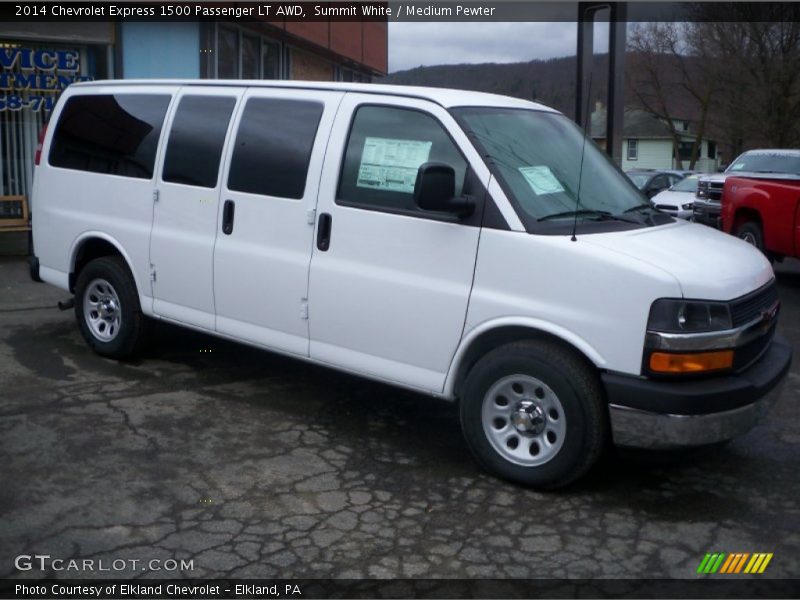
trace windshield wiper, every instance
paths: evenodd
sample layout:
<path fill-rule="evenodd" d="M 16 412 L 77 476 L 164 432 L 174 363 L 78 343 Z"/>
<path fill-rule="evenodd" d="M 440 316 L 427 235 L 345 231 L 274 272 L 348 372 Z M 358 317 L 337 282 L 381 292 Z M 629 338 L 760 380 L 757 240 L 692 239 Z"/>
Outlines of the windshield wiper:
<path fill-rule="evenodd" d="M 581 209 L 577 211 L 567 211 L 550 214 L 536 220 L 540 222 L 554 219 L 578 216 L 584 216 L 593 217 L 599 221 L 604 221 L 613 220 L 634 223 L 638 223 L 637 221 L 633 221 L 625 218 L 620 215 L 616 215 L 610 212 L 591 209 Z"/>
<path fill-rule="evenodd" d="M 651 211 L 657 210 L 648 204 L 641 204 L 630 208 L 623 211 L 623 214 L 628 213 L 642 211 L 646 210 Z"/>

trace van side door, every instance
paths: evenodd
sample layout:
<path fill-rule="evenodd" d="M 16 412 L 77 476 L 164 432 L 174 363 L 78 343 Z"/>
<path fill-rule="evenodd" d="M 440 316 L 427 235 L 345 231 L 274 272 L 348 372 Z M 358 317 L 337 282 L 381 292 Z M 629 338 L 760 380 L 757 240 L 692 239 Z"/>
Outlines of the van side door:
<path fill-rule="evenodd" d="M 485 186 L 489 177 L 485 168 L 476 172 L 468 166 L 481 160 L 450 114 L 438 104 L 418 99 L 350 93 L 343 99 L 331 137 L 320 187 L 314 250 L 311 263 L 309 295 L 310 357 L 346 369 L 423 390 L 441 393 L 448 368 L 462 336 L 476 258 Z M 427 161 L 450 164 L 456 171 L 456 194 L 473 194 L 477 205 L 472 215 L 462 218 L 448 214 L 426 212 L 414 206 L 413 193 L 418 167 Z"/>
<path fill-rule="evenodd" d="M 153 311 L 157 315 L 210 330 L 214 329 L 213 253 L 216 235 L 223 154 L 237 103 L 243 92 L 243 88 L 212 86 L 184 86 L 178 94 L 168 126 L 166 146 L 157 182 L 150 245 L 151 277 L 153 281 Z"/>
<path fill-rule="evenodd" d="M 314 213 L 326 146 L 336 111 L 344 93 L 293 89 L 250 88 L 246 93 L 235 124 L 223 182 L 214 255 L 214 291 L 217 331 L 247 341 L 297 355 L 308 356 L 307 288 L 314 226 Z"/>

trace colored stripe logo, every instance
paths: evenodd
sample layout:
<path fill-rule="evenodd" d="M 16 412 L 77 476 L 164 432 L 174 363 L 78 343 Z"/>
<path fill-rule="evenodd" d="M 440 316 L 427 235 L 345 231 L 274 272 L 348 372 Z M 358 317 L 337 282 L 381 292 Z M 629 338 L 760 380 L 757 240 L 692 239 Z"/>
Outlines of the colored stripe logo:
<path fill-rule="evenodd" d="M 773 553 L 706 553 L 697 569 L 697 574 L 759 574 L 764 573 L 773 556 Z"/>

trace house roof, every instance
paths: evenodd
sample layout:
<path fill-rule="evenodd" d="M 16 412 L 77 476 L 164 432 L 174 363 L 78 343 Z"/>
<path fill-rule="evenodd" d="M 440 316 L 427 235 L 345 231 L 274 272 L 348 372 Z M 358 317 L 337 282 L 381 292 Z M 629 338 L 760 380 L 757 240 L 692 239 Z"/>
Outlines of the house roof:
<path fill-rule="evenodd" d="M 667 124 L 657 116 L 645 110 L 627 107 L 624 111 L 623 128 L 623 138 L 671 139 L 671 135 Z M 591 116 L 591 134 L 593 138 L 600 139 L 605 138 L 606 131 L 607 115 L 606 110 L 594 111 Z M 694 135 L 691 126 L 683 134 L 688 135 Z"/>

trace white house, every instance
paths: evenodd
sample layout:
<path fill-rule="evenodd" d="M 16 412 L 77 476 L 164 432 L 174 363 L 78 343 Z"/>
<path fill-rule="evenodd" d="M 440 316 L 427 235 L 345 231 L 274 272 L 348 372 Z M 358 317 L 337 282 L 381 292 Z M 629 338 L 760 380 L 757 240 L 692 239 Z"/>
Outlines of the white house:
<path fill-rule="evenodd" d="M 679 153 L 682 160 L 682 166 L 678 167 L 673 148 L 673 140 L 666 122 L 649 112 L 640 109 L 626 107 L 624 113 L 623 129 L 622 166 L 623 170 L 641 169 L 674 169 L 679 168 L 688 169 L 695 134 L 692 130 L 692 123 L 688 120 L 674 119 L 676 129 L 681 132 L 681 139 Z M 703 138 L 699 156 L 694 169 L 705 172 L 715 172 L 719 166 L 719 161 L 716 144 L 713 140 Z M 606 111 L 599 101 L 591 117 L 591 136 L 601 146 L 605 146 Z"/>

